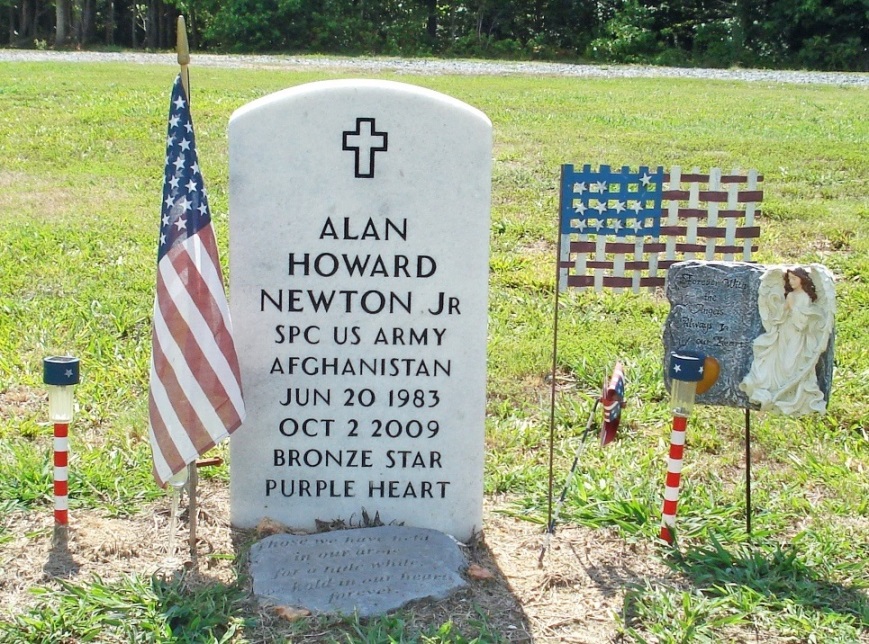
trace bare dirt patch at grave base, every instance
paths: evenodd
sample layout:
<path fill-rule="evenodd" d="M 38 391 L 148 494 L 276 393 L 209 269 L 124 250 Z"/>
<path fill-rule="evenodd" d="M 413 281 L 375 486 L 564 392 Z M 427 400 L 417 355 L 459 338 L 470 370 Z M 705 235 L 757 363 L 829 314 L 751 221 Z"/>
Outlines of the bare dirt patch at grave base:
<path fill-rule="evenodd" d="M 45 407 L 46 398 L 42 391 L 22 386 L 14 386 L 6 390 L 0 390 L 0 417 L 5 418 L 15 418 L 38 412 Z"/>
<path fill-rule="evenodd" d="M 541 568 L 537 563 L 543 541 L 540 526 L 505 515 L 509 500 L 486 498 L 483 539 L 467 548 L 469 561 L 483 569 L 483 573 L 470 577 L 485 577 L 485 571 L 493 572 L 492 579 L 469 578 L 469 587 L 442 602 L 420 601 L 411 605 L 402 617 L 414 629 L 425 630 L 452 621 L 457 632 L 473 633 L 482 615 L 492 630 L 512 642 L 585 642 L 599 644 L 619 639 L 618 630 L 626 590 L 633 585 L 656 581 L 679 582 L 655 555 L 652 544 L 630 544 L 607 531 L 560 525 Z M 0 552 L 0 620 L 25 610 L 35 601 L 28 588 L 51 585 L 58 578 L 85 585 L 97 575 L 107 583 L 129 574 L 172 576 L 189 567 L 191 562 L 167 556 L 170 500 L 168 496 L 129 518 L 108 518 L 93 510 L 71 510 L 69 546 L 66 553 L 51 549 L 53 518 L 50 508 L 7 514 L 2 520 L 6 540 Z M 233 556 L 256 538 L 253 532 L 230 529 L 227 483 L 214 480 L 200 481 L 199 506 L 199 567 L 187 570 L 185 580 L 191 588 L 214 583 L 232 584 L 247 564 L 236 565 Z M 325 620 L 307 633 L 298 623 L 292 625 L 251 602 L 250 609 L 259 619 L 257 627 L 244 631 L 250 642 L 282 641 L 293 631 L 300 642 L 346 641 L 347 622 Z M 187 559 L 187 526 L 183 521 L 176 539 L 181 558 Z"/>

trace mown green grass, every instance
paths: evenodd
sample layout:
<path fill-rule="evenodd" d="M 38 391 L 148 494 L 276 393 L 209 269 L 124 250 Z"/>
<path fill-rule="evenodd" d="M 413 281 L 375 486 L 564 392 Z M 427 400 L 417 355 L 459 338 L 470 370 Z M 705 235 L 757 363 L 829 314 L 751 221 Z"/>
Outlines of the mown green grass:
<path fill-rule="evenodd" d="M 631 590 L 620 626 L 629 640 L 666 642 L 739 641 L 746 633 L 829 642 L 869 638 L 865 569 L 869 569 L 869 234 L 869 128 L 866 89 L 689 80 L 383 76 L 448 93 L 485 111 L 493 121 L 495 136 L 491 250 L 486 491 L 512 494 L 512 512 L 542 525 L 546 520 L 549 392 L 546 378 L 551 366 L 557 186 L 561 162 L 757 169 L 765 176 L 760 262 L 821 262 L 836 272 L 838 305 L 835 378 L 828 416 L 797 420 L 754 413 L 753 541 L 745 534 L 742 412 L 701 407 L 692 418 L 678 517 L 680 551 L 661 551 L 685 581 L 671 586 L 654 581 Z M 72 353 L 82 358 L 83 381 L 75 393 L 80 406 L 72 434 L 71 504 L 122 516 L 161 494 L 150 478 L 150 454 L 145 436 L 150 324 L 168 92 L 177 69 L 168 66 L 48 64 L 2 64 L 0 68 L 0 477 L 0 513 L 19 508 L 47 509 L 51 504 L 50 429 L 45 417 L 40 360 L 53 353 Z M 573 385 L 556 398 L 556 493 L 560 490 L 600 382 L 617 357 L 626 362 L 629 403 L 619 441 L 606 449 L 586 449 L 560 521 L 617 528 L 628 540 L 656 538 L 670 419 L 661 374 L 665 302 L 650 295 L 570 293 L 560 297 L 558 373 Z M 212 601 L 212 590 L 132 578 L 45 591 L 34 611 L 0 627 L 10 640 L 51 641 L 64 629 L 82 639 L 94 627 L 152 633 L 151 641 L 243 641 L 247 616 L 234 589 L 222 589 L 227 599 L 199 640 L 156 608 L 170 595 L 179 607 Z M 194 68 L 193 103 L 199 152 L 222 248 L 227 244 L 227 120 L 235 108 L 277 89 L 344 74 Z M 495 641 L 499 636 L 484 623 L 475 634 L 457 633 L 448 623 L 424 633 L 410 633 L 399 615 L 348 629 L 350 641 Z M 225 466 L 211 475 L 227 478 Z M 0 519 L 0 545 L 7 537 Z"/>
<path fill-rule="evenodd" d="M 37 606 L 6 623 L 0 622 L 0 642 L 15 644 L 22 642 L 139 642 L 235 642 L 246 620 L 242 615 L 245 598 L 240 588 L 216 584 L 194 589 L 185 585 L 183 577 L 169 580 L 131 575 L 119 582 L 108 583 L 97 577 L 85 585 L 77 585 L 59 579 L 57 591 L 44 588 L 36 589 Z"/>

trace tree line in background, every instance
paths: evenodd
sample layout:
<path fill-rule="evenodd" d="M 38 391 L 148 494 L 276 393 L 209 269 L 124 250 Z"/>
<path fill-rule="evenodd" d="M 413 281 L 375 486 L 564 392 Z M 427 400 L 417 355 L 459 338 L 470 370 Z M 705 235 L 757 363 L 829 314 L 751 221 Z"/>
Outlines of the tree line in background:
<path fill-rule="evenodd" d="M 61 47 L 173 49 L 177 14 L 187 18 L 191 47 L 200 50 L 243 52 L 321 53 L 415 56 L 425 55 L 680 65 L 786 67 L 834 70 L 869 71 L 869 0 L 595 0 L 142 0 L 0 0 L 0 34 L 7 34 L 9 45 L 21 47 Z"/>

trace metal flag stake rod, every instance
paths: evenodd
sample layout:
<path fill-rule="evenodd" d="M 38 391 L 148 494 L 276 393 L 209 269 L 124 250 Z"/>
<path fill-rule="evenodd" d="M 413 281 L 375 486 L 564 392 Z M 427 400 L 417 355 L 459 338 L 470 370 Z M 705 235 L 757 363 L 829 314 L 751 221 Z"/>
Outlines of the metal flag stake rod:
<path fill-rule="evenodd" d="M 548 525 L 537 564 L 542 565 L 545 555 L 550 546 L 551 539 L 555 532 L 555 528 L 568 492 L 572 484 L 579 461 L 587 445 L 587 438 L 591 433 L 597 408 L 602 404 L 604 408 L 604 416 L 600 438 L 603 447 L 614 439 L 620 420 L 624 394 L 624 381 L 623 370 L 621 362 L 617 362 L 608 385 L 605 379 L 601 397 L 597 398 L 590 413 L 584 430 L 580 436 L 580 441 L 565 483 L 551 518 Z"/>
<path fill-rule="evenodd" d="M 68 430 L 73 418 L 74 410 L 73 387 L 80 382 L 79 359 L 71 356 L 54 356 L 43 359 L 43 381 L 47 386 L 49 401 L 49 420 L 54 423 L 54 489 L 55 505 L 54 516 L 55 520 L 53 541 L 56 545 L 65 546 L 68 538 Z"/>
<path fill-rule="evenodd" d="M 572 482 L 580 457 L 584 450 L 586 445 L 586 441 L 591 432 L 595 414 L 601 399 L 596 399 L 592 409 L 589 415 L 585 429 L 580 436 L 580 441 L 573 462 L 569 471 L 568 476 L 548 525 L 539 557 L 538 561 L 539 565 L 542 565 L 545 554 L 548 549 L 563 505 L 569 488 Z"/>

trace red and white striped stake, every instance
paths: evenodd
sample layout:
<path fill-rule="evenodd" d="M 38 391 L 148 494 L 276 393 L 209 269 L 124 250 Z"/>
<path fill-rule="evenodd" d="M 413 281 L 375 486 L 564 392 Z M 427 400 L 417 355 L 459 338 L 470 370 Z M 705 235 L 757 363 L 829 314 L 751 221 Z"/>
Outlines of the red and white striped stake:
<path fill-rule="evenodd" d="M 701 354 L 690 352 L 675 352 L 670 355 L 668 374 L 671 381 L 671 398 L 670 405 L 673 415 L 670 449 L 662 515 L 660 538 L 669 544 L 673 544 L 676 512 L 686 438 L 687 420 L 693 408 L 695 396 L 698 391 L 704 391 L 718 377 L 718 364 L 715 359 Z"/>
<path fill-rule="evenodd" d="M 687 417 L 674 416 L 672 426 L 670 448 L 662 514 L 662 521 L 660 538 L 670 544 L 674 543 L 672 531 L 674 529 L 684 452 L 687 424 Z"/>
<path fill-rule="evenodd" d="M 49 417 L 54 426 L 54 481 L 55 511 L 54 541 L 57 546 L 65 547 L 66 543 L 68 522 L 68 429 L 73 417 L 73 386 L 79 384 L 79 359 L 69 356 L 54 356 L 43 360 L 43 380 L 48 389 L 49 407 Z"/>
<path fill-rule="evenodd" d="M 68 526 L 68 433 L 69 423 L 54 423 L 54 486 L 55 508 L 54 513 L 55 525 Z"/>

